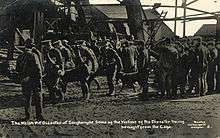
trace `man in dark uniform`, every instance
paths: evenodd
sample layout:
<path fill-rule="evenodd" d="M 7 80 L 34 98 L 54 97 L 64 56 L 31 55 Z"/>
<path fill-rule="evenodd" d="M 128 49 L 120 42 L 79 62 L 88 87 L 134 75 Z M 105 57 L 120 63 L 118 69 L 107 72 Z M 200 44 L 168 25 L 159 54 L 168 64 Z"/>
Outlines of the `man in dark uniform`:
<path fill-rule="evenodd" d="M 101 60 L 99 71 L 97 71 L 98 73 L 103 72 L 100 74 L 103 74 L 107 76 L 107 80 L 109 88 L 109 91 L 107 95 L 111 96 L 114 95 L 115 95 L 115 87 L 114 83 L 116 75 L 117 72 L 121 72 L 121 71 L 123 68 L 122 64 L 121 59 L 117 53 L 112 47 L 110 43 L 107 42 L 105 46 L 102 46 L 100 50 L 101 54 L 101 57 L 100 62 Z"/>
<path fill-rule="evenodd" d="M 32 49 L 34 45 L 30 39 L 27 39 L 25 45 L 25 49 L 24 53 L 19 56 L 17 60 L 16 70 L 18 73 L 20 80 L 21 80 L 22 92 L 24 94 L 25 98 L 25 120 L 29 120 L 30 119 L 31 103 L 32 98 L 36 99 L 35 100 L 36 112 L 36 116 L 37 120 L 44 120 L 43 116 L 42 115 L 42 64 L 41 64 L 39 55 L 34 52 L 34 51 L 38 51 L 36 49 L 33 51 Z"/>
<path fill-rule="evenodd" d="M 62 59 L 62 55 L 60 51 L 52 46 L 52 44 L 50 40 L 46 41 L 43 41 L 44 48 L 45 52 L 45 74 L 46 72 L 45 79 L 45 84 L 46 84 L 49 91 L 50 97 L 51 100 L 54 105 L 56 102 L 56 94 L 58 94 L 59 98 L 59 100 L 63 101 L 64 99 L 64 94 L 61 87 L 62 84 L 61 83 L 60 77 L 64 75 L 64 63 Z"/>
<path fill-rule="evenodd" d="M 143 89 L 142 91 L 142 95 L 140 96 L 144 96 L 145 99 L 146 97 L 147 92 L 148 94 L 148 85 L 149 69 L 149 60 L 150 62 L 149 52 L 146 46 L 145 45 L 144 41 L 137 41 L 134 43 L 137 48 L 138 55 L 137 56 L 137 68 L 139 76 L 139 82 Z"/>

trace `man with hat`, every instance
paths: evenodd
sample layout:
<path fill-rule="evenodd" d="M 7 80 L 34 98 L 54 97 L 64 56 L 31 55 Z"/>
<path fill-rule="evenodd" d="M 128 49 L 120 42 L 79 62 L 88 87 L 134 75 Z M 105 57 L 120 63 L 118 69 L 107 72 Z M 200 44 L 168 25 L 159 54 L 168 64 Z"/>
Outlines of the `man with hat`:
<path fill-rule="evenodd" d="M 195 87 L 195 91 L 201 95 L 199 96 L 204 96 L 207 92 L 208 91 L 207 86 L 207 77 L 208 67 L 208 63 L 210 59 L 210 53 L 208 49 L 208 48 L 203 45 L 204 44 L 201 37 L 194 37 L 192 41 L 195 53 L 196 58 L 194 63 L 192 63 L 191 68 L 191 80 L 192 80 L 190 84 L 189 92 L 191 93 L 192 88 L 193 90 L 193 84 Z"/>
<path fill-rule="evenodd" d="M 137 61 L 137 57 L 138 53 L 136 48 L 135 48 L 133 44 L 132 45 L 128 43 L 130 42 L 126 41 L 123 44 L 122 42 L 121 58 L 124 69 L 123 72 L 128 73 L 134 72 L 137 71 L 136 63 Z"/>
<path fill-rule="evenodd" d="M 138 82 L 141 86 L 143 89 L 142 88 L 142 92 L 141 96 L 144 96 L 141 98 L 147 98 L 146 95 L 147 97 L 148 89 L 148 85 L 149 69 L 149 62 L 150 60 L 149 51 L 145 45 L 144 41 L 140 40 L 136 40 L 134 43 L 134 44 L 137 48 L 137 69 L 139 76 L 139 82 Z"/>
<path fill-rule="evenodd" d="M 100 50 L 101 57 L 100 62 L 100 67 L 98 71 L 96 71 L 100 74 L 106 75 L 107 79 L 108 86 L 109 88 L 109 92 L 106 94 L 109 96 L 115 95 L 115 85 L 114 83 L 117 72 L 121 72 L 122 69 L 123 71 L 123 66 L 121 60 L 121 59 L 118 54 L 112 47 L 111 45 L 107 43 L 106 45 L 101 47 Z"/>
<path fill-rule="evenodd" d="M 198 60 L 196 51 L 196 47 L 193 44 L 193 38 L 191 37 L 192 38 L 188 38 L 187 42 L 188 48 L 187 47 L 188 51 L 188 55 L 189 53 L 188 60 L 188 64 L 186 65 L 189 65 L 189 69 L 190 69 L 188 76 L 189 89 L 187 91 L 187 95 L 191 95 L 192 93 L 192 91 L 195 87 L 195 91 L 199 92 L 198 91 L 198 75 L 197 68 Z"/>
<path fill-rule="evenodd" d="M 177 49 L 172 45 L 171 46 L 171 42 L 169 38 L 166 38 L 164 42 L 162 46 L 161 46 L 159 50 L 160 56 L 158 63 L 159 65 L 159 74 L 160 78 L 159 83 L 161 91 L 161 97 L 165 97 L 165 91 L 169 99 L 170 98 L 175 95 L 171 95 L 174 94 L 175 94 L 176 97 L 176 88 L 174 88 L 176 84 L 175 83 L 175 76 L 177 63 L 178 53 Z"/>
<path fill-rule="evenodd" d="M 189 68 L 187 64 L 188 60 L 188 55 L 189 57 L 188 51 L 186 47 L 186 41 L 182 41 L 183 43 L 184 44 L 180 43 L 182 42 L 176 41 L 175 46 L 178 52 L 178 54 L 177 65 L 175 74 L 174 76 L 176 81 L 175 85 L 176 84 L 175 88 L 176 90 L 178 85 L 180 89 L 180 96 L 183 97 L 185 93 L 185 87 L 187 83 L 187 76 L 189 72 Z"/>
<path fill-rule="evenodd" d="M 39 58 L 38 54 L 35 53 L 36 49 L 33 51 L 34 44 L 33 43 L 31 39 L 27 39 L 25 43 L 25 49 L 23 53 L 17 59 L 16 70 L 18 73 L 21 82 L 22 90 L 23 95 L 24 93 L 25 99 L 25 120 L 29 120 L 30 119 L 31 103 L 32 98 L 36 99 L 35 100 L 36 112 L 36 116 L 37 120 L 41 121 L 44 120 L 42 113 L 42 68 L 43 68 Z"/>

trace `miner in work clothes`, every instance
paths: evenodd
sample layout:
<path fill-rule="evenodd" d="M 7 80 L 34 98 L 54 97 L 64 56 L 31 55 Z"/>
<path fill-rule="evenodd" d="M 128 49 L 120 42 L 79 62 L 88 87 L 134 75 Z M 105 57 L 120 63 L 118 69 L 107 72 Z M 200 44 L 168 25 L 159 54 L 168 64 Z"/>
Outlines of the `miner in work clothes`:
<path fill-rule="evenodd" d="M 20 80 L 22 88 L 22 93 L 24 94 L 25 98 L 25 120 L 29 120 L 30 119 L 31 103 L 32 98 L 36 99 L 35 100 L 36 112 L 36 116 L 37 120 L 44 120 L 43 116 L 42 115 L 42 65 L 40 62 L 40 57 L 34 51 L 38 50 L 37 49 L 33 50 L 34 45 L 30 39 L 29 38 L 26 42 L 25 47 L 25 51 L 18 57 L 17 61 L 16 70 L 18 73 Z"/>

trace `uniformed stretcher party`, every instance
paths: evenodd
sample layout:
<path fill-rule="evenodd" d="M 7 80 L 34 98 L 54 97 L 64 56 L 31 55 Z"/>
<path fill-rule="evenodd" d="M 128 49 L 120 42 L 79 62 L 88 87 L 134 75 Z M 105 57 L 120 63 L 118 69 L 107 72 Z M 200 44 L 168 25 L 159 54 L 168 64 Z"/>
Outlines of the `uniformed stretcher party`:
<path fill-rule="evenodd" d="M 87 101 L 91 95 L 90 87 L 92 82 L 96 84 L 98 89 L 100 89 L 100 83 L 96 78 L 99 76 L 105 76 L 107 79 L 108 91 L 105 96 L 115 96 L 116 93 L 120 94 L 121 91 L 127 86 L 136 92 L 135 83 L 139 85 L 141 90 L 140 97 L 147 100 L 149 97 L 148 91 L 149 85 L 148 81 L 149 75 L 154 74 L 154 82 L 158 90 L 157 95 L 158 99 L 168 99 L 185 98 L 192 95 L 202 96 L 214 93 L 219 87 L 216 82 L 217 65 L 219 64 L 218 48 L 220 48 L 220 44 L 212 40 L 205 41 L 200 37 L 185 37 L 173 39 L 164 38 L 157 42 L 153 47 L 149 47 L 144 41 L 132 39 L 122 39 L 116 41 L 110 38 L 100 38 L 96 40 L 87 41 L 83 40 L 72 41 L 64 40 L 43 40 L 41 43 L 41 49 L 37 48 L 31 39 L 27 39 L 25 43 L 25 50 L 17 59 L 16 71 L 25 97 L 25 120 L 30 120 L 31 102 L 31 98 L 35 98 L 36 114 L 37 120 L 44 120 L 42 102 L 43 102 L 42 93 L 42 85 L 45 84 L 49 94 L 49 99 L 52 104 L 56 104 L 60 102 L 65 102 L 67 87 L 68 82 L 80 82 L 82 98 Z M 116 87 L 120 83 L 122 84 L 120 92 L 116 92 Z"/>

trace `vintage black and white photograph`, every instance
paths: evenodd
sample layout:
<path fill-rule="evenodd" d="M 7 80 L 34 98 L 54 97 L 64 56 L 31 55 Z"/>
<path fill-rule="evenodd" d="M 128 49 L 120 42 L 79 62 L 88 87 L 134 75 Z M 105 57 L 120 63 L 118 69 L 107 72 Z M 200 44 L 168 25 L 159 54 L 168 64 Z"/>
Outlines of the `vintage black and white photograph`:
<path fill-rule="evenodd" d="M 220 138 L 220 0 L 0 0 L 0 138 L 30 138 L 34 137 L 65 138 L 91 137 L 112 138 Z"/>

